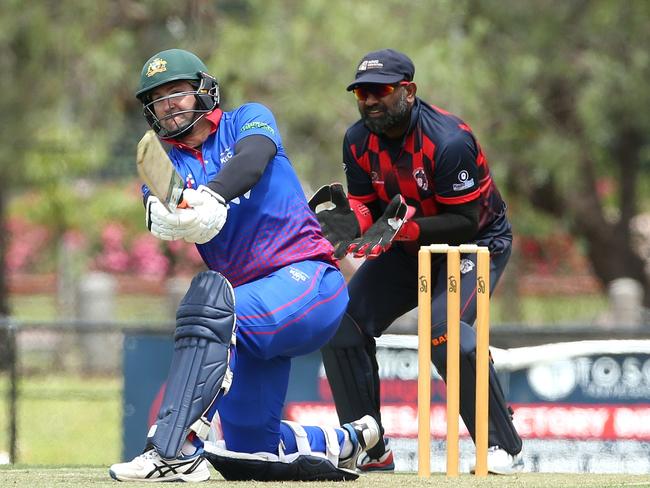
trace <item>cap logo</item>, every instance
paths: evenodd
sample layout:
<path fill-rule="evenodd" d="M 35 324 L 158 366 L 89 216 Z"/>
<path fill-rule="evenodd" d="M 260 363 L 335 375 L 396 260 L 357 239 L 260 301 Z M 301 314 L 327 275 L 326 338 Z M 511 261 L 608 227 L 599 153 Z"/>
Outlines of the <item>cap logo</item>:
<path fill-rule="evenodd" d="M 168 69 L 166 67 L 167 61 L 160 58 L 156 58 L 150 62 L 147 71 L 146 76 L 149 77 L 154 76 L 155 74 L 164 72 Z"/>
<path fill-rule="evenodd" d="M 359 66 L 357 71 L 365 71 L 369 69 L 376 69 L 381 68 L 385 65 L 377 59 L 373 59 L 375 60 L 364 60 Z"/>

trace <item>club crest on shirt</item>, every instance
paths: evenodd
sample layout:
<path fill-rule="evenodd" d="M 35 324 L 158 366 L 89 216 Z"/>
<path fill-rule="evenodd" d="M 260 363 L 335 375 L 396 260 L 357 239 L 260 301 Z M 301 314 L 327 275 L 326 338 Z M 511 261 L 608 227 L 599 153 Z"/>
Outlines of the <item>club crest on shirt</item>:
<path fill-rule="evenodd" d="M 196 185 L 195 180 L 192 174 L 190 173 L 189 172 L 185 179 L 185 184 L 186 188 L 193 189 L 191 188 L 196 188 Z"/>
<path fill-rule="evenodd" d="M 460 265 L 460 270 L 461 274 L 466 274 L 472 271 L 475 267 L 474 262 L 469 259 L 466 259 L 466 258 L 461 260 Z"/>
<path fill-rule="evenodd" d="M 380 177 L 378 173 L 374 171 L 371 171 L 370 175 L 372 183 L 375 184 L 380 184 L 378 185 L 384 184 L 384 181 L 380 180 Z"/>
<path fill-rule="evenodd" d="M 309 277 L 306 273 L 294 267 L 289 267 L 288 269 L 291 276 L 294 280 L 299 281 L 307 281 Z"/>
<path fill-rule="evenodd" d="M 423 168 L 417 168 L 413 173 L 413 177 L 415 178 L 417 186 L 421 189 L 425 191 L 428 189 L 428 181 L 426 175 L 426 174 Z"/>

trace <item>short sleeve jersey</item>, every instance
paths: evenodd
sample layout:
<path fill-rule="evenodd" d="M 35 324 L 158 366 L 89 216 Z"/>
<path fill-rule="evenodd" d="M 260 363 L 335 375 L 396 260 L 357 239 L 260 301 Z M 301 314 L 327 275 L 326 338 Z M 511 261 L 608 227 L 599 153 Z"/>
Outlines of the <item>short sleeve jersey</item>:
<path fill-rule="evenodd" d="M 365 203 L 380 199 L 383 208 L 396 194 L 401 194 L 410 206 L 416 208 L 415 218 L 437 215 L 440 211 L 440 204 L 455 205 L 480 199 L 479 235 L 488 233 L 494 235 L 511 230 L 505 215 L 506 206 L 491 176 L 487 160 L 469 126 L 456 116 L 437 107 L 427 105 L 417 98 L 412 110 L 409 128 L 400 144 L 392 144 L 368 130 L 361 120 L 350 127 L 346 133 L 343 146 L 343 157 L 349 195 Z"/>
<path fill-rule="evenodd" d="M 269 109 L 259 103 L 247 103 L 228 113 L 217 109 L 206 117 L 217 127 L 203 144 L 199 150 L 176 144 L 170 152 L 170 157 L 176 169 L 185 181 L 186 187 L 195 188 L 212 180 L 234 155 L 237 142 L 250 135 L 264 135 L 275 143 L 277 150 L 275 157 L 269 162 L 261 178 L 247 193 L 228 202 L 227 222 L 217 236 L 207 243 L 196 245 L 203 259 L 210 269 L 220 272 L 235 286 L 260 278 L 291 263 L 307 260 L 319 260 L 334 263 L 331 244 L 323 237 L 318 221 L 309 207 L 297 176 L 285 152 L 275 120 Z"/>

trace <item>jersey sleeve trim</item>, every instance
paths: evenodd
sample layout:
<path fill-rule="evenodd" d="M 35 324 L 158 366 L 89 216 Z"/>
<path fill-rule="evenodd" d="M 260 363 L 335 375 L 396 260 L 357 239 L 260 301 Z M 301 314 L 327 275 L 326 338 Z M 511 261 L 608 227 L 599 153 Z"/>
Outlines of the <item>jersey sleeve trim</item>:
<path fill-rule="evenodd" d="M 476 188 L 476 190 L 468 194 L 460 196 L 450 197 L 443 197 L 439 195 L 436 196 L 436 201 L 443 204 L 450 205 L 466 203 L 477 199 L 480 195 L 480 190 Z"/>

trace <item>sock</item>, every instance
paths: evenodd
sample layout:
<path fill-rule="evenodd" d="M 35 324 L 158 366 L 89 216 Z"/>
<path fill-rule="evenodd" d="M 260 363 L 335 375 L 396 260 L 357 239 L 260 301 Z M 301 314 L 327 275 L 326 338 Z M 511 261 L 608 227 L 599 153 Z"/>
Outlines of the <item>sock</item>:
<path fill-rule="evenodd" d="M 196 453 L 196 452 L 202 445 L 202 441 L 196 436 L 194 432 L 191 432 L 186 439 L 183 444 L 181 448 L 181 454 L 183 455 L 190 456 Z"/>
<path fill-rule="evenodd" d="M 181 448 L 181 454 L 188 456 L 190 456 L 194 454 L 197 450 L 196 446 L 195 446 L 190 442 L 187 439 L 183 444 Z"/>
<path fill-rule="evenodd" d="M 350 438 L 350 435 L 347 429 L 340 429 L 343 431 L 344 437 L 341 447 L 340 452 L 340 458 L 343 459 L 347 458 L 353 454 L 354 445 Z"/>

